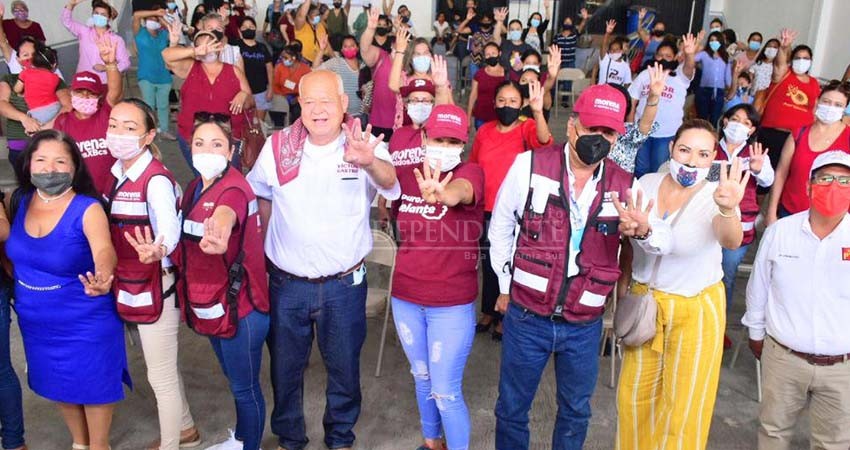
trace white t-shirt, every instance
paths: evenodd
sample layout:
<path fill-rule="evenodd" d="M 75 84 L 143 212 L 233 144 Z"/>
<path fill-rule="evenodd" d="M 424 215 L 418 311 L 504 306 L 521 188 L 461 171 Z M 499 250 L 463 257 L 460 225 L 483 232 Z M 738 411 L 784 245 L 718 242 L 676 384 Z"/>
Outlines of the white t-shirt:
<path fill-rule="evenodd" d="M 675 76 L 668 77 L 665 89 L 661 96 L 660 104 L 657 110 L 656 120 L 659 124 L 658 131 L 651 137 L 667 137 L 674 136 L 682 122 L 684 113 L 684 106 L 687 94 L 687 90 L 692 80 L 683 74 L 681 66 L 677 70 Z M 639 100 L 635 118 L 635 122 L 639 122 L 645 108 L 649 92 L 649 70 L 644 70 L 635 79 L 629 88 L 629 92 L 632 98 Z"/>
<path fill-rule="evenodd" d="M 719 208 L 714 201 L 713 194 L 717 186 L 717 182 L 709 182 L 697 192 L 687 207 L 685 214 L 672 229 L 669 225 L 680 211 L 676 211 L 662 219 L 658 210 L 658 191 L 662 181 L 669 173 L 651 173 L 641 177 L 640 184 L 644 191 L 644 201 L 654 200 L 655 205 L 652 210 L 650 220 L 653 232 L 647 240 L 631 240 L 634 249 L 633 266 L 633 280 L 648 284 L 658 255 L 663 256 L 654 288 L 663 292 L 685 296 L 694 296 L 706 288 L 722 279 L 722 249 L 713 232 L 712 221 L 719 212 Z"/>
<path fill-rule="evenodd" d="M 632 83 L 632 76 L 630 67 L 627 61 L 623 59 L 619 61 L 612 60 L 610 56 L 606 54 L 600 61 L 599 66 L 599 71 L 598 84 L 603 84 L 612 83 L 622 85 L 627 85 Z"/>
<path fill-rule="evenodd" d="M 233 65 L 236 65 L 238 61 L 242 59 L 240 47 L 233 45 L 226 44 L 220 54 L 219 58 L 221 62 Z"/>

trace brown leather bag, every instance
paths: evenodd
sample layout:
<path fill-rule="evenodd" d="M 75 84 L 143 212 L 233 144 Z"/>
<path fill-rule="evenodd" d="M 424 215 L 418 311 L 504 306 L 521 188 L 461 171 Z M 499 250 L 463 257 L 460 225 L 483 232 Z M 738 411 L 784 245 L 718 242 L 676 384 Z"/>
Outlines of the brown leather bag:
<path fill-rule="evenodd" d="M 249 171 L 255 163 L 261 150 L 265 143 L 266 137 L 263 132 L 259 119 L 257 118 L 254 110 L 243 111 L 245 118 L 242 136 L 241 157 L 242 170 L 245 172 Z"/>

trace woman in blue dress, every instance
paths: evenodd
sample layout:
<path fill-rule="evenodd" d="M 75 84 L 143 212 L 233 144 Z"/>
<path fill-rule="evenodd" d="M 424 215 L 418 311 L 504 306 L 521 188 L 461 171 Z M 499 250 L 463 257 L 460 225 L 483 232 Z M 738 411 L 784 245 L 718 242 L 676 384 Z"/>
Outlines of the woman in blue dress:
<path fill-rule="evenodd" d="M 21 190 L 6 250 L 14 266 L 16 308 L 27 362 L 29 386 L 36 394 L 56 402 L 73 438 L 73 449 L 108 450 L 110 425 L 115 404 L 124 398 L 122 381 L 130 385 L 122 328 L 111 291 L 116 255 L 110 239 L 107 217 L 96 197 L 94 186 L 73 140 L 62 132 L 49 130 L 36 133 L 20 157 L 19 185 Z"/>

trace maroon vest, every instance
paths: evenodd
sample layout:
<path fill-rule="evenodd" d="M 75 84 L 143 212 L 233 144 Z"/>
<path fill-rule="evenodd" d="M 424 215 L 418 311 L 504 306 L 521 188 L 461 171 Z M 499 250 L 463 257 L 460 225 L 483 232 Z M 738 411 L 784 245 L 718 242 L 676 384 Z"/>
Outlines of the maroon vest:
<path fill-rule="evenodd" d="M 742 245 L 748 245 L 754 241 L 755 233 L 755 222 L 760 209 L 757 198 L 757 182 L 754 176 L 751 175 L 747 185 L 740 206 L 742 227 L 744 231 Z M 715 161 L 728 161 L 728 157 L 725 151 L 717 144 Z M 746 144 L 744 148 L 739 153 L 737 157 L 746 159 L 750 159 L 750 145 Z"/>
<path fill-rule="evenodd" d="M 521 221 L 512 268 L 511 301 L 537 314 L 546 316 L 555 315 L 572 322 L 584 322 L 596 319 L 603 313 L 605 299 L 612 290 L 620 274 L 618 255 L 620 236 L 618 229 L 619 219 L 612 201 L 611 192 L 618 192 L 622 199 L 633 184 L 633 175 L 621 169 L 611 160 L 606 158 L 603 162 L 604 168 L 597 186 L 597 193 L 591 205 L 580 245 L 581 251 L 575 259 L 580 271 L 577 275 L 568 278 L 571 227 L 570 222 L 570 184 L 567 173 L 563 143 L 531 151 L 531 178 L 543 177 L 544 184 L 560 187 L 554 193 L 551 188 L 542 214 L 535 211 L 532 202 L 536 183 L 532 181 Z"/>
<path fill-rule="evenodd" d="M 264 313 L 269 311 L 268 277 L 266 272 L 262 231 L 257 199 L 244 177 L 234 168 L 228 167 L 223 175 L 194 201 L 194 193 L 202 179 L 197 179 L 189 184 L 181 209 L 183 221 L 178 262 L 180 270 L 178 293 L 187 323 L 199 334 L 228 338 L 236 333 L 239 319 L 254 309 Z M 211 255 L 203 252 L 199 244 L 204 234 L 204 220 L 212 216 L 223 193 L 233 189 L 241 191 L 249 201 L 246 217 L 239 217 L 239 227 L 231 235 L 228 244 L 228 252 L 224 255 Z"/>
<path fill-rule="evenodd" d="M 164 293 L 162 282 L 162 266 L 160 262 L 148 264 L 141 263 L 137 252 L 123 235 L 125 231 L 133 234 L 136 226 L 142 228 L 151 226 L 147 202 L 147 185 L 154 176 L 165 176 L 177 188 L 172 175 L 159 160 L 153 158 L 142 174 L 134 181 L 128 178 L 119 185 L 118 180 L 114 178 L 112 187 L 104 197 L 108 204 L 111 239 L 118 258 L 113 286 L 119 315 L 125 322 L 148 324 L 156 322 L 161 315 L 164 299 L 174 292 L 174 286 Z"/>

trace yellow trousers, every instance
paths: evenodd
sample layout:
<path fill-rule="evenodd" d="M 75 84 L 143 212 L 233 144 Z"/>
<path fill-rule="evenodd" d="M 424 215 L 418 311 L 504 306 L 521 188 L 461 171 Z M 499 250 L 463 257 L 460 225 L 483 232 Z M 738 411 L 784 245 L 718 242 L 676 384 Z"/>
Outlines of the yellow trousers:
<path fill-rule="evenodd" d="M 725 326 L 725 292 L 722 282 L 717 282 L 691 298 L 656 291 L 652 292 L 658 304 L 657 335 L 653 340 L 639 347 L 625 347 L 617 394 L 618 418 L 616 450 L 702 450 L 706 448 L 718 384 L 723 350 L 722 344 Z M 645 294 L 648 288 L 640 283 L 631 288 L 634 294 Z"/>

